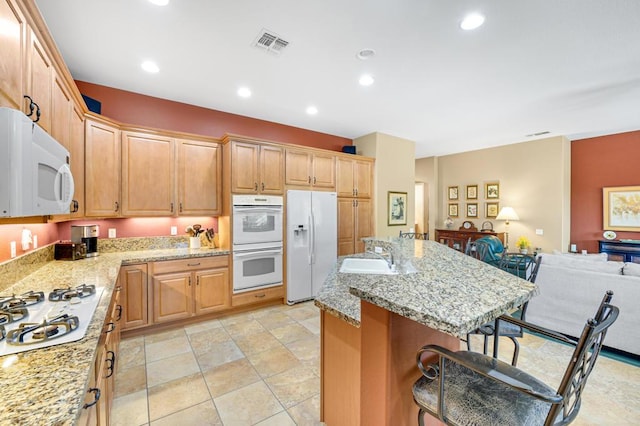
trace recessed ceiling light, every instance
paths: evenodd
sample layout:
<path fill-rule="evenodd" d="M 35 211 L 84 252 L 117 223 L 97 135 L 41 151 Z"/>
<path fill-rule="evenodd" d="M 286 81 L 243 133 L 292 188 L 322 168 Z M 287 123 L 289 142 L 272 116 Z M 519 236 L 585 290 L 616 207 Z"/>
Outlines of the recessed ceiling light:
<path fill-rule="evenodd" d="M 157 73 L 159 72 L 159 68 L 157 64 L 155 62 L 151 61 L 144 61 L 141 65 L 142 69 L 150 73 Z"/>
<path fill-rule="evenodd" d="M 251 93 L 252 94 L 250 89 L 246 87 L 240 87 L 237 91 L 238 96 L 239 96 L 243 98 L 247 98 L 251 97 Z"/>
<path fill-rule="evenodd" d="M 313 106 L 308 106 L 306 109 L 306 113 L 310 115 L 315 115 L 319 112 L 318 111 L 317 107 Z"/>
<path fill-rule="evenodd" d="M 366 48 L 361 50 L 357 53 L 356 57 L 361 60 L 366 60 L 374 56 L 375 56 L 376 53 L 374 49 Z"/>
<path fill-rule="evenodd" d="M 369 86 L 373 84 L 374 83 L 374 79 L 371 75 L 367 74 L 363 74 L 359 79 L 359 84 L 363 86 Z"/>
<path fill-rule="evenodd" d="M 169 2 L 169 0 L 149 0 L 152 4 L 160 6 L 166 6 Z"/>
<path fill-rule="evenodd" d="M 485 20 L 484 16 L 478 13 L 471 13 L 464 18 L 460 25 L 461 28 L 465 30 L 471 30 L 475 29 L 479 27 L 483 24 Z"/>

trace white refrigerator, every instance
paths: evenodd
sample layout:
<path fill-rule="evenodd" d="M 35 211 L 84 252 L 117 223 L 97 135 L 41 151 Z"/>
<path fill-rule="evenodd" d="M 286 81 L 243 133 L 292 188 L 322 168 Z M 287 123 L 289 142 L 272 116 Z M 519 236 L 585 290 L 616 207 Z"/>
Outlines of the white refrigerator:
<path fill-rule="evenodd" d="M 288 190 L 286 199 L 287 211 L 286 223 L 287 231 L 287 302 L 290 304 L 314 298 L 318 293 L 328 274 L 334 266 L 337 259 L 337 194 L 333 192 L 327 192 L 292 190 Z"/>

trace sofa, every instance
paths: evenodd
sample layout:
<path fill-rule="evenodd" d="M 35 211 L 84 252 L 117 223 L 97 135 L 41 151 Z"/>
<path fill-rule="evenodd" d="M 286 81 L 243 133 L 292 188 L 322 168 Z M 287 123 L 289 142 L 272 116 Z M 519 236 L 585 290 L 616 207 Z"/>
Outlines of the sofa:
<path fill-rule="evenodd" d="M 612 325 L 605 338 L 605 346 L 640 356 L 640 264 L 608 261 L 605 253 L 588 255 L 560 253 L 540 254 L 542 258 L 536 281 L 541 293 L 530 300 L 526 314 L 526 321 L 575 337 L 579 337 L 587 319 L 593 317 L 606 291 L 613 290 L 612 304 L 619 307 L 620 313 L 617 322 Z"/>

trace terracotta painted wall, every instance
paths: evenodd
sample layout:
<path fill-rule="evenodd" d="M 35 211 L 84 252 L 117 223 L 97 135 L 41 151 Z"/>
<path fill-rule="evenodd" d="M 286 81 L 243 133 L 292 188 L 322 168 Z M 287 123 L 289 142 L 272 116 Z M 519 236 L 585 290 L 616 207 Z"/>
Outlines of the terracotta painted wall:
<path fill-rule="evenodd" d="M 331 135 L 238 115 L 148 96 L 80 81 L 75 81 L 81 93 L 101 102 L 101 114 L 122 123 L 146 126 L 162 129 L 192 133 L 221 138 L 226 133 L 246 136 L 284 143 L 290 143 L 337 151 L 341 151 L 343 145 L 352 145 L 351 139 Z"/>
<path fill-rule="evenodd" d="M 590 252 L 598 252 L 598 240 L 602 240 L 603 226 L 603 207 L 602 188 L 606 187 L 640 185 L 640 130 L 629 132 L 573 141 L 571 145 L 571 159 L 572 163 L 571 184 L 571 242 L 577 245 L 578 250 L 586 249 Z M 640 239 L 640 232 L 630 232 L 616 231 L 618 238 Z"/>

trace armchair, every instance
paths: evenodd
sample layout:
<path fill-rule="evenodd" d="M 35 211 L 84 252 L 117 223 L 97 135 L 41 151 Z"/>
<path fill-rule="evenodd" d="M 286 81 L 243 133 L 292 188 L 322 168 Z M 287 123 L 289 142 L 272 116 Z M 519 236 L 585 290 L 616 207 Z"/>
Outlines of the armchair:
<path fill-rule="evenodd" d="M 413 385 L 413 398 L 419 407 L 418 424 L 424 426 L 424 414 L 428 413 L 451 425 L 491 424 L 518 425 L 566 425 L 573 421 L 579 412 L 583 389 L 599 355 L 607 330 L 617 319 L 619 312 L 618 308 L 610 304 L 613 292 L 607 291 L 593 319 L 588 320 L 578 341 L 555 332 L 508 316 L 502 316 L 501 320 L 526 328 L 552 339 L 576 346 L 557 390 L 519 369 L 497 359 L 478 353 L 466 351 L 453 352 L 435 345 L 424 346 L 417 353 L 417 364 L 422 375 Z M 438 361 L 429 364 L 427 357 L 431 354 L 436 355 Z"/>

